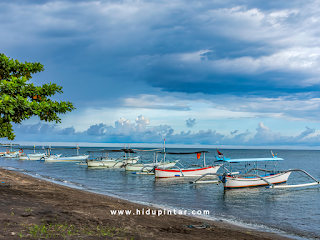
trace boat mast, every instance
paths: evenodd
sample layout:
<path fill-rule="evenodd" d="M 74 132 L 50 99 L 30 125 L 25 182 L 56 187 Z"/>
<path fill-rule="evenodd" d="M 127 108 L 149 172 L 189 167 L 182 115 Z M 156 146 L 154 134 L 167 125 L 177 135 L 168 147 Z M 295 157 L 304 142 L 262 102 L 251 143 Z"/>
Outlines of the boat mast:
<path fill-rule="evenodd" d="M 206 166 L 205 157 L 205 152 L 203 152 L 204 156 L 203 154 L 204 162 L 204 168 Z"/>
<path fill-rule="evenodd" d="M 76 142 L 77 155 L 78 156 L 79 155 L 78 150 L 79 148 L 77 143 Z"/>
<path fill-rule="evenodd" d="M 164 140 L 164 163 L 165 161 L 166 154 L 165 143 L 165 138 Z"/>
<path fill-rule="evenodd" d="M 130 150 L 129 151 L 128 156 L 129 154 L 128 158 L 130 158 Z M 130 149 L 130 148 L 130 144 L 128 144 L 128 149 Z"/>

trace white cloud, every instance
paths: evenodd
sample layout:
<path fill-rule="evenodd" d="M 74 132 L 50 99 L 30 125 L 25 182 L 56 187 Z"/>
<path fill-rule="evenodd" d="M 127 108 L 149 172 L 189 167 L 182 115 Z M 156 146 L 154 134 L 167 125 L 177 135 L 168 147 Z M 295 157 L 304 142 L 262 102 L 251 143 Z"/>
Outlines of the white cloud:
<path fill-rule="evenodd" d="M 129 120 L 122 118 L 116 121 L 114 126 L 108 126 L 102 123 L 90 126 L 86 131 L 80 132 L 76 132 L 73 127 L 62 129 L 55 125 L 44 124 L 40 123 L 31 125 L 21 125 L 15 126 L 15 130 L 17 137 L 16 141 L 44 141 L 48 142 L 65 140 L 67 142 L 92 142 L 105 143 L 109 142 L 116 143 L 158 143 L 165 139 L 172 144 L 221 145 L 256 146 L 271 146 L 275 145 L 280 146 L 315 146 L 320 139 L 320 135 L 314 135 L 315 129 L 307 127 L 305 131 L 296 136 L 284 136 L 280 133 L 276 133 L 271 130 L 261 122 L 258 125 L 257 131 L 253 138 L 247 139 L 250 133 L 249 129 L 243 132 L 236 130 L 229 135 L 222 134 L 215 130 L 201 130 L 197 132 L 186 132 L 174 133 L 174 129 L 167 125 L 163 125 L 152 127 L 147 127 L 150 120 L 141 115 L 137 118 L 139 123 L 132 124 Z"/>
<path fill-rule="evenodd" d="M 186 120 L 186 123 L 187 127 L 191 127 L 190 128 L 194 126 L 196 123 L 196 119 L 192 119 L 190 118 Z"/>

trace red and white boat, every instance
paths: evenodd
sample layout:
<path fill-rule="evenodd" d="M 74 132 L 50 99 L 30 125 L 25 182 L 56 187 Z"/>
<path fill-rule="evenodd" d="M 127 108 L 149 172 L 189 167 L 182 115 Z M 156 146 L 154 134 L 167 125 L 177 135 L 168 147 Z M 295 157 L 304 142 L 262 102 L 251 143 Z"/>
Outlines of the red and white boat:
<path fill-rule="evenodd" d="M 220 167 L 219 165 L 215 166 L 210 166 L 193 168 L 181 169 L 164 169 L 156 168 L 155 171 L 155 177 L 157 178 L 161 178 L 180 177 L 196 177 L 200 176 L 204 174 L 211 173 L 216 173 Z"/>
<path fill-rule="evenodd" d="M 178 168 L 180 167 L 176 166 L 173 168 L 169 169 L 159 168 L 160 167 L 155 168 L 155 178 L 161 178 L 182 177 L 197 177 L 201 176 L 205 174 L 213 174 L 217 172 L 221 165 L 211 166 L 206 165 L 205 154 L 208 151 L 198 151 L 200 152 L 195 152 L 175 153 L 168 153 L 171 154 L 196 154 L 198 160 L 199 159 L 200 159 L 202 152 L 203 154 L 203 166 L 196 165 L 192 165 L 187 168 Z"/>

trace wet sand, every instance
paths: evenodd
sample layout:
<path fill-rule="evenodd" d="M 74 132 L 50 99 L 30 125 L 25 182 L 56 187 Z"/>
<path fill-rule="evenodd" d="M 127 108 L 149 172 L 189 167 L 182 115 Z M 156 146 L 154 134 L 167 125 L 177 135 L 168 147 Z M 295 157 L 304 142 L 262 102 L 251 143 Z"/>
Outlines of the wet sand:
<path fill-rule="evenodd" d="M 133 211 L 145 209 L 157 210 L 156 208 L 150 207 L 103 195 L 88 192 L 56 184 L 40 179 L 34 178 L 25 174 L 0 168 L 0 239 L 116 239 L 238 239 L 290 239 L 273 233 L 263 232 L 245 228 L 218 221 L 210 221 L 187 216 L 171 215 L 156 216 L 152 215 L 112 215 L 110 210 L 129 210 Z"/>

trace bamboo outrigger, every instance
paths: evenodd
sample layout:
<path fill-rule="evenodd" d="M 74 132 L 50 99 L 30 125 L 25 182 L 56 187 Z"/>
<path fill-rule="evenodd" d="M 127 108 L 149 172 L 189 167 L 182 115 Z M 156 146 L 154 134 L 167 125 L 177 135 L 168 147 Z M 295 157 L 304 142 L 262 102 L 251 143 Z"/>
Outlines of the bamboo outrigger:
<path fill-rule="evenodd" d="M 217 150 L 220 157 L 216 157 L 217 162 L 221 163 L 223 169 L 223 173 L 210 173 L 204 174 L 190 183 L 194 184 L 207 183 L 214 183 L 218 184 L 222 183 L 226 189 L 238 188 L 251 187 L 266 186 L 268 188 L 290 188 L 312 186 L 320 184 L 320 182 L 306 171 L 301 169 L 291 169 L 284 171 L 276 171 L 275 168 L 278 161 L 282 161 L 285 159 L 279 158 L 272 153 L 272 158 L 257 158 L 239 159 L 235 159 L 225 158 L 222 153 Z M 293 185 L 285 185 L 289 177 L 292 172 L 300 172 L 304 174 L 313 180 L 313 182 Z M 232 163 L 245 163 L 245 172 L 243 175 L 239 172 L 232 172 Z M 214 175 L 219 177 L 219 180 L 203 180 L 204 177 L 209 175 Z M 269 171 L 266 167 L 268 162 L 274 162 L 274 169 Z M 258 168 L 258 162 L 265 162 L 265 169 Z M 249 169 L 249 164 L 253 162 L 254 167 L 251 169 Z M 259 176 L 258 172 L 263 172 L 265 173 Z M 227 163 L 230 167 L 230 171 L 226 166 Z"/>

